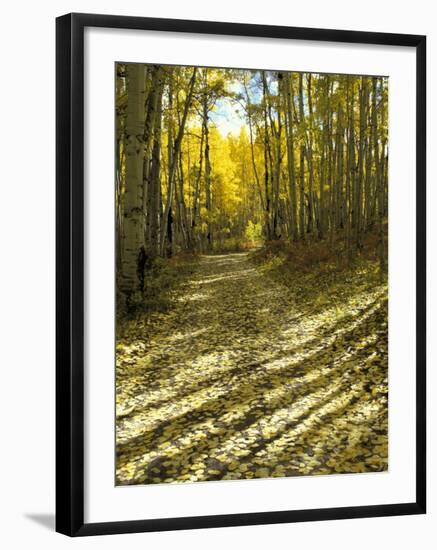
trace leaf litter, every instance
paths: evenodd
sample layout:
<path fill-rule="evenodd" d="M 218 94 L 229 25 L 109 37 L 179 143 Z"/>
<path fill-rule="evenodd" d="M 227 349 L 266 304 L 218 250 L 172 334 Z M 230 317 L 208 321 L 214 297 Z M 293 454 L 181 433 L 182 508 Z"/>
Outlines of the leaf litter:
<path fill-rule="evenodd" d="M 387 283 L 377 279 L 375 266 L 370 262 L 358 264 L 344 273 L 317 269 L 309 273 L 284 268 L 276 262 L 255 261 L 252 253 L 245 252 L 222 255 L 201 256 L 199 260 L 190 259 L 189 277 L 178 288 L 169 290 L 169 307 L 164 311 L 143 312 L 130 320 L 124 320 L 118 331 L 116 355 L 116 480 L 118 485 L 189 482 L 386 471 L 388 467 L 388 390 Z"/>

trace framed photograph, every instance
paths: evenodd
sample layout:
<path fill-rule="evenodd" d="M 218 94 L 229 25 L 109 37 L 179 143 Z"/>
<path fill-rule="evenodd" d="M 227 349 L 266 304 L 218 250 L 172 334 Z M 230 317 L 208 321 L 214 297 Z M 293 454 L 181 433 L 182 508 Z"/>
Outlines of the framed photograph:
<path fill-rule="evenodd" d="M 69 13 L 57 19 L 57 504 L 57 531 L 74 536 L 415 514 L 425 513 L 425 165 L 426 43 L 425 36 Z"/>

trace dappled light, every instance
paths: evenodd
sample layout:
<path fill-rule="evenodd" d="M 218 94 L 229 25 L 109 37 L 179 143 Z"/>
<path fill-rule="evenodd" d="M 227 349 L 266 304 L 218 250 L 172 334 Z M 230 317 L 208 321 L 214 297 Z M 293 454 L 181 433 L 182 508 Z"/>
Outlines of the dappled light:
<path fill-rule="evenodd" d="M 306 285 L 310 290 L 306 297 L 272 268 L 254 260 L 253 253 L 200 258 L 193 273 L 175 293 L 171 311 L 152 315 L 146 326 L 135 319 L 128 322 L 124 338 L 119 340 L 117 358 L 117 479 L 119 484 L 178 482 L 378 471 L 387 470 L 387 361 L 386 284 L 368 276 L 371 264 L 353 267 L 346 273 L 357 293 L 343 293 L 338 280 L 325 281 L 323 274 L 314 272 L 311 277 L 323 286 Z M 323 307 L 315 307 L 320 293 L 330 296 Z M 194 297 L 201 287 L 205 310 Z M 288 274 L 297 281 L 303 278 L 297 270 Z"/>
<path fill-rule="evenodd" d="M 258 69 L 200 67 L 117 62 L 115 82 L 116 366 L 116 485 L 190 482 L 387 471 L 388 465 L 388 350 L 389 78 L 382 76 L 313 73 Z"/>

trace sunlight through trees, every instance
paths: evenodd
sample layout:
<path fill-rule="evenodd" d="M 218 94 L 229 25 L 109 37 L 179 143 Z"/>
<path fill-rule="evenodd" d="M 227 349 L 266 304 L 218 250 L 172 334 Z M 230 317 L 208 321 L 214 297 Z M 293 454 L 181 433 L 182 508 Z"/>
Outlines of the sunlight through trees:
<path fill-rule="evenodd" d="M 116 479 L 118 485 L 185 482 L 386 471 L 388 462 L 388 79 L 380 76 L 344 75 L 117 63 L 116 68 L 116 285 L 117 307 L 116 350 Z"/>
<path fill-rule="evenodd" d="M 116 188 L 118 251 L 117 258 L 120 287 L 129 301 L 143 284 L 145 267 L 157 256 L 167 257 L 181 251 L 211 252 L 274 240 L 342 240 L 347 256 L 354 257 L 364 246 L 366 234 L 371 231 L 378 235 L 379 260 L 383 271 L 386 263 L 385 227 L 388 209 L 387 78 L 376 77 L 247 70 L 195 68 L 134 64 L 117 64 L 117 184 Z M 240 123 L 238 134 L 221 132 L 221 116 L 226 117 L 231 111 Z"/>

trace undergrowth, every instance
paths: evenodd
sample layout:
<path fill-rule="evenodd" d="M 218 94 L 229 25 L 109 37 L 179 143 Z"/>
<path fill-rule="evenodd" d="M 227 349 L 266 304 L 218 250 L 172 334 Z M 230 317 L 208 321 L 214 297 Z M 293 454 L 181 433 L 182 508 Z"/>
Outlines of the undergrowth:
<path fill-rule="evenodd" d="M 379 235 L 375 233 L 369 233 L 363 237 L 361 249 L 352 256 L 345 248 L 344 241 L 340 236 L 332 241 L 324 240 L 314 240 L 310 242 L 288 242 L 279 240 L 266 243 L 264 247 L 252 253 L 251 258 L 256 267 L 274 280 L 291 288 L 294 292 L 296 303 L 312 301 L 314 305 L 322 306 L 336 298 L 340 303 L 359 291 L 387 285 L 388 272 L 382 273 L 379 266 L 378 251 Z"/>
<path fill-rule="evenodd" d="M 137 295 L 134 301 L 126 308 L 125 297 L 120 293 L 117 294 L 117 315 L 118 325 L 122 325 L 124 320 L 134 319 L 139 316 L 150 313 L 167 311 L 171 306 L 174 293 L 186 282 L 188 277 L 193 273 L 198 260 L 197 255 L 190 253 L 181 253 L 170 258 L 162 258 L 158 257 L 145 269 L 144 284 L 142 292 Z"/>

